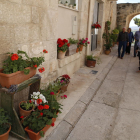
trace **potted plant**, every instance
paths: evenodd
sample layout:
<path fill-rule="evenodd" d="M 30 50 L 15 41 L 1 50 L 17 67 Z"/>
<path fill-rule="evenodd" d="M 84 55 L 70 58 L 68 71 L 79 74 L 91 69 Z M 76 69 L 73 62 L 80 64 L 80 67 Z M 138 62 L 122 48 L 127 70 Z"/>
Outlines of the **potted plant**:
<path fill-rule="evenodd" d="M 91 55 L 87 55 L 86 58 L 86 66 L 89 67 L 95 67 L 97 61 L 97 64 L 99 64 L 100 58 L 96 56 L 96 57 Z"/>
<path fill-rule="evenodd" d="M 112 41 L 111 34 L 109 33 L 111 22 L 109 21 L 108 20 L 105 24 L 105 33 L 103 35 L 104 41 L 105 39 L 105 45 L 104 43 L 105 49 L 105 54 L 109 55 L 111 51 L 111 49 L 110 49 L 112 46 Z"/>
<path fill-rule="evenodd" d="M 41 104 L 43 105 L 39 105 L 35 111 L 30 114 L 32 115 L 30 115 L 26 118 L 24 120 L 23 125 L 26 127 L 25 130 L 28 134 L 30 139 L 33 140 L 39 140 L 42 136 L 43 138 L 45 133 L 51 126 L 51 124 L 55 122 L 52 122 L 52 118 L 57 117 L 57 115 L 50 112 L 49 109 L 49 105 L 47 104 Z"/>
<path fill-rule="evenodd" d="M 60 81 L 61 85 L 61 88 L 60 89 L 62 93 L 68 90 L 67 89 L 67 88 L 70 82 L 70 78 L 69 75 L 65 74 L 66 75 L 63 75 L 59 77 L 58 77 L 56 81 Z"/>
<path fill-rule="evenodd" d="M 69 6 L 72 10 L 73 6 L 73 5 L 69 5 Z"/>
<path fill-rule="evenodd" d="M 34 108 L 34 103 L 30 100 L 28 101 L 21 101 L 19 104 L 19 110 L 20 116 L 26 117 L 27 115 L 28 117 L 33 110 Z"/>
<path fill-rule="evenodd" d="M 92 29 L 96 30 L 95 31 L 96 36 L 98 33 L 98 29 L 102 27 L 97 23 L 99 22 L 92 24 Z"/>
<path fill-rule="evenodd" d="M 117 41 L 118 36 L 119 32 L 119 30 L 117 29 L 115 29 L 112 31 L 111 38 L 113 41 L 113 47 Z"/>
<path fill-rule="evenodd" d="M 28 79 L 36 74 L 36 70 L 44 61 L 44 57 L 37 57 L 29 58 L 29 57 L 26 52 L 18 50 L 17 54 L 12 53 L 8 53 L 8 57 L 3 63 L 3 69 L 0 70 L 0 83 L 2 87 L 4 87 L 8 88 L 12 85 L 14 85 L 19 84 Z M 40 68 L 39 71 L 42 72 L 45 70 L 42 68 Z M 26 58 L 27 59 L 25 59 L 21 56 L 24 54 Z M 47 53 L 47 51 L 45 50 L 42 51 L 45 53 Z"/>
<path fill-rule="evenodd" d="M 0 108 L 0 140 L 8 140 L 9 134 L 10 130 L 11 132 L 11 127 L 10 118 L 7 114 L 7 112 L 2 108 Z"/>
<path fill-rule="evenodd" d="M 88 40 L 88 38 L 84 38 L 86 39 L 83 38 L 81 39 L 79 39 L 79 40 L 76 52 L 82 51 L 83 50 L 83 46 L 87 47 L 88 43 L 89 45 L 90 43 Z"/>
<path fill-rule="evenodd" d="M 61 4 L 62 3 L 61 0 L 58 0 L 58 4 Z"/>
<path fill-rule="evenodd" d="M 73 8 L 76 9 L 76 4 L 75 5 L 74 3 Z"/>
<path fill-rule="evenodd" d="M 66 53 L 66 56 L 69 56 L 75 54 L 76 52 L 78 40 L 77 40 L 73 38 L 69 38 L 70 47 L 68 49 Z"/>
<path fill-rule="evenodd" d="M 57 41 L 57 47 L 58 55 L 58 59 L 63 59 L 65 57 L 66 51 L 67 51 L 69 46 L 70 46 L 70 43 L 68 43 L 68 40 L 64 39 L 62 40 L 60 37 Z"/>
<path fill-rule="evenodd" d="M 68 2 L 66 0 L 65 5 L 66 6 L 68 6 Z"/>

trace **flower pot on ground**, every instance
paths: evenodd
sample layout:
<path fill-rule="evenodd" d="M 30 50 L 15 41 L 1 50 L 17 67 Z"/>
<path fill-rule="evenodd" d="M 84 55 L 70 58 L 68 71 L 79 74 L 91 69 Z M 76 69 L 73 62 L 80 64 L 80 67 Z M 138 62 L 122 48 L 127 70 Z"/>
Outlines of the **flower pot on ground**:
<path fill-rule="evenodd" d="M 11 127 L 10 118 L 7 114 L 7 112 L 2 108 L 0 108 L 0 140 L 8 140 L 9 134 L 10 130 L 11 132 Z"/>
<path fill-rule="evenodd" d="M 67 51 L 69 46 L 70 46 L 70 43 L 68 43 L 68 40 L 64 39 L 62 40 L 60 37 L 57 41 L 57 49 L 58 55 L 58 59 L 63 59 L 65 57 L 66 51 Z"/>
<path fill-rule="evenodd" d="M 67 88 L 70 82 L 70 77 L 67 75 L 63 75 L 59 77 L 58 77 L 56 81 L 60 81 L 61 85 L 61 88 L 60 89 L 62 93 L 66 92 L 67 90 Z"/>
<path fill-rule="evenodd" d="M 95 67 L 97 61 L 97 64 L 100 64 L 100 60 L 101 61 L 99 57 L 95 56 L 93 57 L 92 55 L 88 55 L 87 57 L 86 55 L 86 66 L 89 67 Z"/>
<path fill-rule="evenodd" d="M 110 54 L 110 50 L 105 50 L 105 54 L 108 55 Z"/>
<path fill-rule="evenodd" d="M 10 53 L 8 56 L 8 58 L 3 62 L 4 66 L 3 64 L 3 69 L 0 70 L 0 83 L 2 86 L 3 87 L 9 88 L 11 84 L 12 85 L 19 84 L 24 81 L 28 79 L 36 74 L 36 68 L 44 62 L 44 57 L 37 57 L 29 58 L 26 52 L 18 50 L 17 54 Z M 24 54 L 26 57 L 26 59 L 23 59 L 21 54 Z M 48 51 L 44 52 L 44 49 L 43 51 L 44 53 L 48 53 L 46 52 Z"/>
<path fill-rule="evenodd" d="M 19 104 L 19 110 L 20 116 L 21 116 L 25 117 L 30 115 L 34 108 L 34 105 L 32 101 L 31 100 L 29 101 L 21 101 Z"/>

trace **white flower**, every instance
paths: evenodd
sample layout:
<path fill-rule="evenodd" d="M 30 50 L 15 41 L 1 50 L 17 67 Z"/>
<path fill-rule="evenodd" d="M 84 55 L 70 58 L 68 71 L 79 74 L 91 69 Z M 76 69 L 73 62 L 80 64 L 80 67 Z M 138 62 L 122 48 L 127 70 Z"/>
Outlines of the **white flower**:
<path fill-rule="evenodd" d="M 44 95 L 40 94 L 39 97 L 43 102 L 44 103 L 48 102 L 47 103 L 49 102 L 47 101 L 46 100 L 46 99 Z"/>
<path fill-rule="evenodd" d="M 40 92 L 33 92 L 34 97 L 35 96 L 39 96 L 40 94 Z"/>

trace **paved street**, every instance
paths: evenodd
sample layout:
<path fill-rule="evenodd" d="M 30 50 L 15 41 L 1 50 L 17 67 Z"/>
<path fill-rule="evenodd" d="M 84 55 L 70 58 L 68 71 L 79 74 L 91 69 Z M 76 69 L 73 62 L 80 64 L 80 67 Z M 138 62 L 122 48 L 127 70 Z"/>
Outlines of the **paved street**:
<path fill-rule="evenodd" d="M 139 134 L 140 126 L 140 85 L 139 87 L 140 81 L 140 74 L 135 72 L 138 70 L 138 57 L 135 58 L 130 55 L 125 55 L 123 60 L 119 59 L 115 56 L 112 60 L 107 66 L 111 67 L 108 73 L 106 72 L 109 68 L 106 67 L 103 71 L 91 85 L 85 93 L 73 108 L 67 115 L 64 120 L 58 126 L 50 136 L 45 140 L 56 140 L 54 139 L 61 140 L 65 139 L 68 140 L 140 140 L 140 132 Z M 77 116 L 77 122 L 74 121 L 76 116 Z M 81 111 L 81 115 L 76 115 Z"/>

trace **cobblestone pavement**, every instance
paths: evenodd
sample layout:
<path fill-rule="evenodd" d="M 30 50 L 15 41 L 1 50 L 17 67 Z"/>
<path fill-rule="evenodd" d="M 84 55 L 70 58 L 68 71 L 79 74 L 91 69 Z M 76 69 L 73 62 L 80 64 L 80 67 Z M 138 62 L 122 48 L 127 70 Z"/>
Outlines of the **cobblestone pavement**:
<path fill-rule="evenodd" d="M 90 86 L 85 93 L 74 106 L 71 110 L 66 116 L 65 118 L 56 128 L 46 140 L 140 140 L 140 132 L 139 134 L 140 126 L 140 73 L 135 73 L 138 69 L 138 57 L 135 58 L 130 55 L 125 55 L 124 59 L 120 59 L 114 56 L 108 65 Z M 114 51 L 114 55 L 116 54 Z"/>

